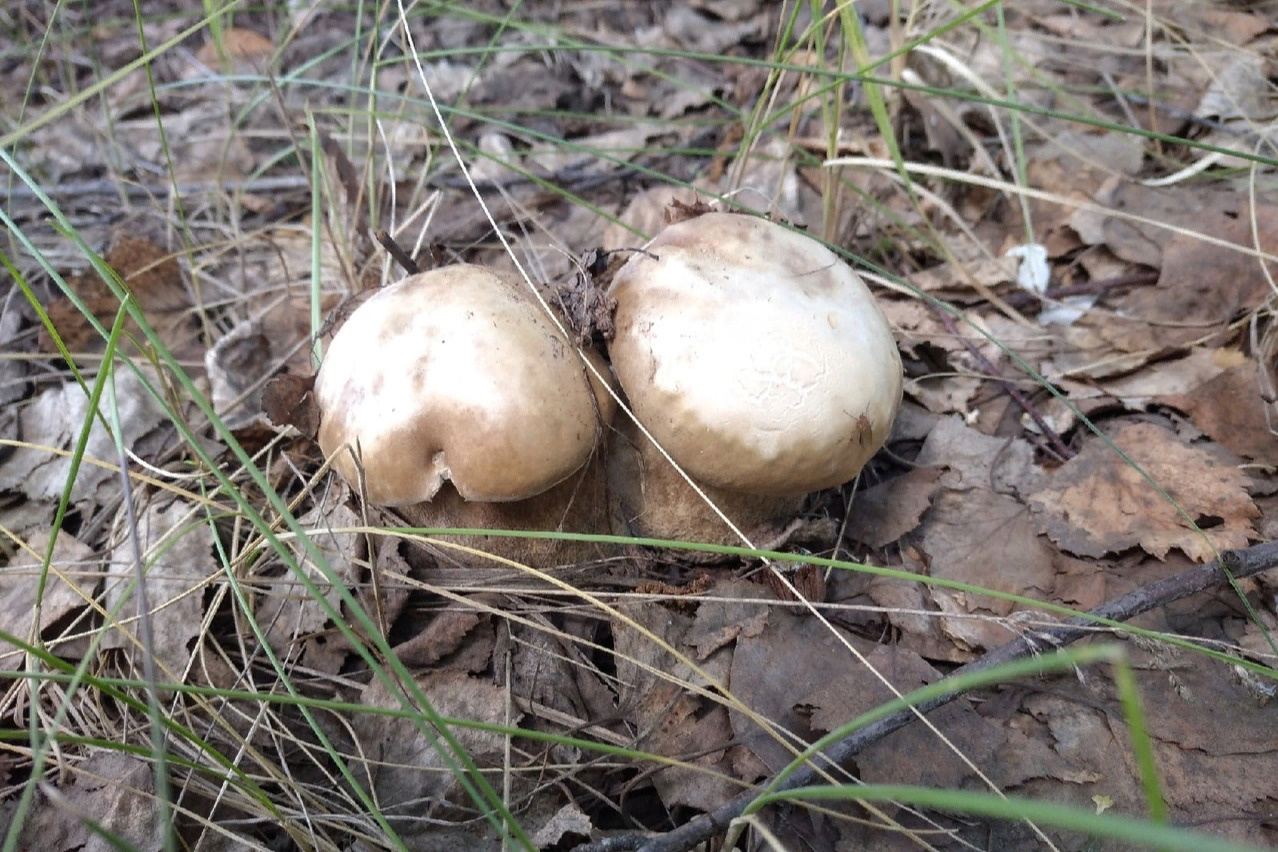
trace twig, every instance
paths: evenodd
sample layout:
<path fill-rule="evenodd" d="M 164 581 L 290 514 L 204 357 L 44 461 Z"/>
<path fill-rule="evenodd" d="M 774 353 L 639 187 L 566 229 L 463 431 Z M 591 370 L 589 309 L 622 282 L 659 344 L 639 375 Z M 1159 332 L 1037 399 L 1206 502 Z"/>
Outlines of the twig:
<path fill-rule="evenodd" d="M 376 231 L 376 239 L 410 276 L 420 274 L 421 270 L 415 261 L 394 239 L 385 229 Z"/>
<path fill-rule="evenodd" d="M 1018 290 L 1004 295 L 1004 300 L 1010 305 L 1020 310 L 1041 304 L 1046 300 L 1059 300 L 1075 296 L 1089 296 L 1104 297 L 1109 295 L 1112 291 L 1139 285 L 1155 283 L 1159 280 L 1159 273 L 1153 269 L 1119 275 L 1075 285 L 1050 287 L 1042 296 L 1023 290 Z"/>
<path fill-rule="evenodd" d="M 131 197 L 166 197 L 175 191 L 179 196 L 196 195 L 214 191 L 231 192 L 264 193 L 306 189 L 309 185 L 308 179 L 300 174 L 258 178 L 253 180 L 234 179 L 221 181 L 202 181 L 173 184 L 161 182 L 139 183 L 122 179 L 107 178 L 84 181 L 57 183 L 39 187 L 42 192 L 54 198 L 124 194 Z M 37 198 L 35 190 L 24 185 L 15 185 L 4 189 L 4 197 L 10 201 Z"/>
<path fill-rule="evenodd" d="M 248 180 L 238 179 L 173 183 L 160 181 L 143 183 L 121 178 L 105 178 L 82 181 L 55 183 L 41 187 L 40 191 L 54 198 L 113 195 L 123 194 L 129 197 L 167 197 L 172 194 L 187 196 L 216 192 L 272 193 L 310 188 L 310 180 L 304 175 L 278 175 Z M 624 164 L 605 170 L 590 170 L 578 165 L 551 172 L 509 176 L 500 180 L 474 181 L 480 191 L 498 191 L 519 186 L 542 184 L 570 186 L 577 190 L 644 175 L 638 166 Z M 428 189 L 455 189 L 469 186 L 460 177 L 449 175 L 431 176 L 424 184 Z M 4 189 L 2 197 L 10 202 L 37 198 L 36 190 L 24 185 L 14 185 Z"/>
<path fill-rule="evenodd" d="M 1042 434 L 1049 442 L 1054 453 L 1062 462 L 1072 458 L 1074 454 L 1064 443 L 1057 432 L 1051 427 L 1024 394 L 1014 385 L 1002 376 L 999 370 L 984 356 L 970 339 L 961 333 L 953 316 L 934 305 L 928 305 L 936 313 L 949 332 L 957 338 L 976 362 L 978 367 L 990 378 L 997 382 L 1009 395 L 1031 418 Z"/>
<path fill-rule="evenodd" d="M 940 683 L 1051 649 L 1061 648 L 1095 632 L 1096 619 L 1120 622 L 1201 591 L 1278 567 L 1278 542 L 1269 542 L 1242 549 L 1223 551 L 1219 559 L 1153 583 L 1113 599 L 1080 616 L 1049 628 L 1030 632 L 953 671 Z M 758 793 L 750 790 L 664 834 L 639 833 L 613 836 L 602 841 L 576 846 L 572 852 L 616 852 L 634 850 L 641 852 L 684 852 L 726 830 L 730 822 L 741 814 Z M 952 701 L 962 693 L 958 690 L 905 709 L 860 729 L 836 743 L 822 755 L 833 763 L 842 764 L 865 748 L 910 723 L 918 717 Z M 808 785 L 817 780 L 816 770 L 809 765 L 786 778 L 775 788 L 782 791 Z"/>

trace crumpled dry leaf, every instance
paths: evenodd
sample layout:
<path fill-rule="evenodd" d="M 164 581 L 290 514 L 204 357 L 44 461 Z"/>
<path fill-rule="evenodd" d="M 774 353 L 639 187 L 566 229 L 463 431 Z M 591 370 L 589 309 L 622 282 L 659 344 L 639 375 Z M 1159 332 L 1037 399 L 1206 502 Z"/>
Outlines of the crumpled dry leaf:
<path fill-rule="evenodd" d="M 210 400 L 216 412 L 229 430 L 242 430 L 252 426 L 267 426 L 267 416 L 264 412 L 264 381 L 285 363 L 283 352 L 289 345 L 288 335 L 273 334 L 259 320 L 247 320 L 238 324 L 206 351 L 204 361 L 210 385 Z"/>
<path fill-rule="evenodd" d="M 1084 399 L 1107 394 L 1122 403 L 1128 410 L 1140 411 L 1157 398 L 1173 397 L 1190 392 L 1229 369 L 1247 361 L 1246 357 L 1238 349 L 1197 347 L 1182 357 L 1155 361 L 1132 373 L 1114 378 L 1098 380 L 1092 390 L 1082 387 L 1070 387 L 1070 399 Z"/>
<path fill-rule="evenodd" d="M 531 837 L 534 846 L 539 849 L 556 846 L 568 835 L 576 835 L 583 839 L 591 838 L 593 831 L 593 823 L 589 816 L 574 803 L 570 803 L 563 806 L 550 817 Z"/>
<path fill-rule="evenodd" d="M 360 713 L 351 720 L 362 759 L 351 760 L 357 779 L 371 784 L 383 813 L 396 825 L 408 829 L 428 824 L 427 816 L 438 815 L 450 804 L 466 807 L 470 804 L 440 751 L 421 731 L 414 719 Z M 471 677 L 462 672 L 442 671 L 415 676 L 415 681 L 435 710 L 443 716 L 501 725 L 517 725 L 523 714 L 510 708 L 504 688 L 491 682 Z M 450 732 L 480 766 L 499 766 L 506 737 L 500 733 L 456 726 Z M 401 708 L 401 702 L 378 680 L 371 682 L 360 695 L 360 704 L 375 708 Z"/>
<path fill-rule="evenodd" d="M 855 762 L 865 783 L 916 784 L 954 789 L 971 783 L 971 769 L 955 752 L 936 740 L 936 735 L 922 725 L 913 725 L 891 734 L 858 754 Z M 849 665 L 833 668 L 833 673 L 810 692 L 798 698 L 796 704 L 808 718 L 813 732 L 824 734 L 896 697 L 881 681 L 849 660 Z M 971 762 L 984 767 L 995 752 L 999 752 L 1006 733 L 977 713 L 970 702 L 961 699 L 927 716 Z M 867 653 L 867 662 L 886 677 L 899 692 L 906 693 L 943 678 L 941 673 L 916 653 L 899 647 L 877 645 Z M 927 755 L 927 760 L 902 757 Z"/>
<path fill-rule="evenodd" d="M 35 446 L 18 448 L 0 463 L 0 490 L 11 489 L 25 494 L 33 500 L 55 500 L 60 498 L 71 470 L 70 454 L 47 451 L 44 447 L 70 451 L 74 447 L 89 411 L 87 392 L 77 383 L 69 382 L 45 391 L 27 403 L 19 415 L 18 439 Z M 115 370 L 114 379 L 123 445 L 136 451 L 145 436 L 166 419 L 161 406 L 129 369 Z M 112 421 L 105 394 L 98 409 L 103 419 L 94 418 L 82 463 L 71 491 L 72 502 L 77 503 L 93 498 L 99 486 L 107 487 L 118 475 L 117 471 L 89 461 L 96 460 L 111 466 L 119 464 L 114 441 L 102 423 Z"/>
<path fill-rule="evenodd" d="M 1032 598 L 1050 597 L 1055 585 L 1055 550 L 1041 537 L 1027 508 L 1016 498 L 979 488 L 961 492 L 945 491 L 938 495 L 925 524 L 919 547 L 929 558 L 929 572 L 932 576 Z M 1013 629 L 987 617 L 991 615 L 1005 616 L 1011 613 L 1015 604 L 1003 599 L 939 588 L 929 588 L 929 594 L 945 613 L 953 613 L 955 617 L 942 617 L 942 630 L 967 650 L 992 648 L 1016 637 Z"/>
<path fill-rule="evenodd" d="M 54 545 L 46 584 L 39 602 L 40 634 L 50 651 L 65 659 L 76 659 L 86 643 L 84 639 L 66 641 L 59 637 L 85 630 L 82 620 L 68 618 L 74 613 L 87 611 L 103 569 L 93 550 L 66 532 L 60 532 Z M 49 532 L 42 531 L 29 538 L 24 549 L 0 573 L 0 619 L 13 634 L 25 636 L 37 610 L 38 581 L 45 552 L 49 542 Z M 21 666 L 21 652 L 8 650 L 0 640 L 0 670 L 17 671 Z M 63 628 L 56 633 L 50 629 L 60 624 Z"/>
<path fill-rule="evenodd" d="M 259 591 L 255 604 L 256 617 L 273 649 L 285 659 L 303 662 L 309 668 L 330 673 L 338 671 L 349 649 L 344 642 L 337 642 L 336 631 L 331 628 L 329 614 L 289 570 L 277 576 L 256 578 Z M 326 560 L 327 566 L 340 583 L 350 589 L 358 583 L 360 566 L 367 564 L 362 535 L 346 530 L 363 525 L 360 517 L 345 504 L 346 489 L 335 489 L 330 502 L 315 506 L 298 520 Z M 317 588 L 325 601 L 340 613 L 342 604 L 339 592 L 310 558 L 300 544 L 295 545 L 293 555 L 302 571 Z"/>
<path fill-rule="evenodd" d="M 1200 342 L 1206 329 L 1221 325 L 1263 303 L 1271 291 L 1263 266 L 1250 253 L 1254 246 L 1272 246 L 1278 236 L 1278 207 L 1266 197 L 1257 197 L 1253 206 L 1246 195 L 1229 186 L 1204 185 L 1195 189 L 1193 205 L 1186 205 L 1183 195 L 1171 190 L 1116 183 L 1099 193 L 1095 200 L 1102 205 L 1148 218 L 1149 222 L 1081 209 L 1074 212 L 1068 222 L 1087 244 L 1102 244 L 1119 257 L 1160 270 L 1156 287 L 1137 287 L 1111 300 L 1111 306 L 1130 323 L 1137 323 L 1154 346 L 1174 348 Z M 1168 225 L 1224 241 L 1225 246 L 1167 229 Z"/>
<path fill-rule="evenodd" d="M 706 811 L 724 802 L 740 789 L 733 780 L 735 756 L 728 714 L 720 704 L 713 704 L 689 691 L 680 681 L 704 684 L 701 679 L 645 634 L 621 620 L 613 623 L 619 685 L 618 708 L 644 735 L 635 746 L 647 752 L 682 759 L 689 765 L 665 767 L 653 775 L 653 783 L 666 807 L 687 806 Z M 757 622 L 746 612 L 766 613 L 766 604 L 747 604 L 739 598 L 758 598 L 759 587 L 744 581 L 729 581 L 715 585 L 707 594 L 711 599 L 701 604 L 696 617 L 689 617 L 653 601 L 620 606 L 624 615 L 690 657 L 721 684 L 725 684 L 734 649 L 725 627 L 731 619 L 722 614 L 729 609 L 743 625 Z"/>
<path fill-rule="evenodd" d="M 490 627 L 468 638 L 448 664 L 468 663 L 478 669 L 491 664 L 491 660 L 510 660 L 509 679 L 499 672 L 498 681 L 507 684 L 513 696 L 531 708 L 534 714 L 559 715 L 557 722 L 575 728 L 599 719 L 608 719 L 617 716 L 616 696 L 578 640 L 592 641 L 594 626 L 566 616 L 561 629 L 506 622 L 500 624 L 496 643 L 492 642 L 493 631 Z"/>
<path fill-rule="evenodd" d="M 940 479 L 942 487 L 958 491 L 984 489 L 1002 493 L 1026 493 L 1043 474 L 1034 462 L 1034 451 L 1027 441 L 1019 438 L 1009 439 L 984 434 L 968 425 L 959 417 L 952 416 L 939 420 L 928 436 L 915 461 L 917 465 L 941 467 L 947 470 Z"/>
<path fill-rule="evenodd" d="M 1273 798 L 1273 779 L 1278 776 L 1278 752 L 1273 739 L 1273 705 L 1259 699 L 1233 677 L 1229 666 L 1196 664 L 1146 670 L 1139 684 L 1146 725 L 1156 750 L 1156 759 L 1168 806 L 1177 812 L 1194 814 L 1204 820 L 1220 819 L 1245 823 L 1244 833 L 1251 842 L 1270 845 L 1273 838 L 1265 829 Z M 1106 718 L 1117 739 L 1129 734 L 1119 714 L 1109 714 Z M 1129 748 L 1120 752 L 1133 779 L 1140 771 Z M 1196 710 L 1203 701 L 1211 701 L 1211 721 L 1207 725 Z"/>
<path fill-rule="evenodd" d="M 844 683 L 866 675 L 842 644 L 821 624 L 810 618 L 776 609 L 769 612 L 766 629 L 756 635 L 741 637 L 732 655 L 730 681 L 733 695 L 745 706 L 774 725 L 808 741 L 812 738 L 807 719 L 810 710 L 798 706 L 804 697 L 811 695 L 832 679 Z M 793 760 L 795 752 L 778 734 L 763 729 L 746 714 L 734 708 L 730 713 L 733 733 L 774 773 Z M 865 654 L 873 650 L 873 644 L 857 637 L 845 635 L 846 639 Z M 846 665 L 810 665 L 811 660 L 844 661 Z M 864 685 L 858 681 L 855 690 Z"/>
<path fill-rule="evenodd" d="M 1248 475 L 1205 448 L 1186 445 L 1170 431 L 1152 423 L 1141 422 L 1124 425 L 1113 432 L 1110 439 L 1153 478 L 1203 529 L 1194 530 L 1171 503 L 1157 492 L 1132 465 L 1122 459 L 1098 438 L 1088 442 L 1080 453 L 1054 473 L 1048 485 L 1028 498 L 1040 529 L 1064 549 L 1081 556 L 1099 556 L 1139 546 L 1160 559 L 1175 547 L 1199 562 L 1213 558 L 1217 549 L 1245 546 L 1254 533 L 1252 522 L 1260 513 L 1247 492 Z"/>
<path fill-rule="evenodd" d="M 17 357 L 2 357 L 0 361 L 0 411 L 9 417 L 16 413 L 11 403 L 26 396 L 29 365 L 25 359 Z M 14 285 L 0 301 L 0 349 L 15 356 L 21 348 L 17 342 L 23 322 L 25 303 L 20 289 Z M 0 415 L 0 434 L 11 433 L 5 415 Z"/>
<path fill-rule="evenodd" d="M 912 469 L 901 475 L 857 494 L 847 529 L 848 536 L 874 548 L 881 548 L 895 541 L 916 528 L 929 507 L 943 471 L 941 467 L 921 466 Z"/>
<path fill-rule="evenodd" d="M 206 74 L 208 69 L 216 69 L 226 75 L 247 76 L 266 73 L 269 69 L 271 57 L 275 54 L 275 45 L 270 39 L 254 30 L 243 27 L 228 27 L 222 29 L 218 38 L 210 38 L 195 54 L 194 59 L 206 68 L 193 67 L 187 77 L 192 80 L 198 80 Z"/>
<path fill-rule="evenodd" d="M 476 628 L 488 623 L 488 619 L 475 611 L 448 609 L 433 616 L 421 631 L 410 639 L 394 647 L 395 656 L 408 667 L 422 667 L 431 666 L 457 651 Z M 487 639 L 490 647 L 486 659 L 491 653 L 492 635 L 489 629 Z"/>
<path fill-rule="evenodd" d="M 1138 648 L 1131 648 L 1144 719 L 1159 769 L 1162 793 L 1172 813 L 1194 814 L 1196 819 L 1230 824 L 1229 838 L 1265 846 L 1273 844 L 1266 824 L 1278 758 L 1272 734 L 1273 704 L 1260 701 L 1233 677 L 1229 665 L 1201 665 L 1161 648 L 1153 658 Z M 1146 804 L 1131 746 L 1131 733 L 1110 679 L 1085 674 L 1053 679 L 1027 691 L 1011 686 L 1004 695 L 1017 706 L 1005 726 L 1010 742 L 990 768 L 994 778 L 1021 795 L 1045 797 L 1086 807 L 1096 793 L 1109 797 L 1121 812 L 1140 812 Z M 1204 725 L 1203 701 L 1211 701 L 1210 721 Z"/>
<path fill-rule="evenodd" d="M 298 519 L 339 584 L 353 594 L 376 628 L 388 633 L 407 605 L 410 586 L 403 580 L 409 569 L 393 537 L 367 536 L 358 530 L 367 523 L 351 506 L 351 492 L 343 484 L 325 493 L 323 499 Z M 277 575 L 280 565 L 270 565 L 271 576 L 260 578 L 259 595 L 256 599 L 256 615 L 274 649 L 282 655 L 318 671 L 336 673 L 355 646 L 334 624 L 325 608 L 291 571 Z M 329 606 L 362 637 L 366 631 L 342 599 L 339 588 L 328 579 L 298 541 L 293 543 L 293 558 Z M 375 559 L 369 559 L 369 547 L 375 551 Z"/>
<path fill-rule="evenodd" d="M 1199 429 L 1230 451 L 1263 464 L 1278 465 L 1278 441 L 1266 417 L 1266 403 L 1262 398 L 1256 363 L 1250 359 L 1219 374 L 1184 392 L 1160 397 L 1159 401 L 1183 411 Z"/>
<path fill-rule="evenodd" d="M 180 683 L 191 657 L 193 640 L 201 633 L 204 616 L 203 589 L 206 582 L 218 570 L 213 560 L 213 533 L 205 517 L 182 499 L 162 504 L 159 498 L 152 498 L 136 508 L 137 542 L 133 540 L 126 515 L 127 503 L 117 515 L 112 533 L 103 594 L 104 607 L 117 613 L 100 646 L 102 650 L 123 649 L 136 660 L 142 652 L 137 614 L 135 553 L 139 551 L 146 579 L 146 597 L 149 605 L 155 657 L 163 680 Z"/>
<path fill-rule="evenodd" d="M 888 689 L 844 645 L 848 642 L 903 693 L 939 678 L 940 674 L 916 654 L 903 648 L 880 645 L 840 630 L 838 636 L 808 615 L 772 610 L 763 633 L 739 639 L 734 655 L 731 679 L 733 697 L 786 732 L 785 737 L 809 742 L 892 696 Z M 931 732 L 917 725 L 898 731 L 856 755 L 857 773 L 866 780 L 960 787 L 974 783 L 969 766 L 935 739 Z M 981 718 L 967 701 L 962 699 L 928 716 L 963 752 L 982 766 L 1002 744 L 1003 736 L 998 727 Z M 762 730 L 745 713 L 732 708 L 733 729 L 770 774 L 789 762 L 794 753 L 774 736 Z M 854 820 L 838 829 L 845 842 L 837 845 L 830 839 L 811 848 L 897 848 L 875 841 L 848 842 L 858 819 L 868 816 L 857 805 L 845 807 Z M 805 815 L 796 811 L 784 822 L 786 836 L 807 831 Z"/>
<path fill-rule="evenodd" d="M 873 575 L 866 583 L 865 594 L 869 600 L 882 613 L 875 625 L 890 624 L 900 635 L 897 644 L 934 661 L 965 662 L 972 656 L 969 650 L 958 648 L 952 637 L 944 632 L 936 612 L 936 604 L 928 588 L 920 582 Z M 925 573 L 922 556 L 912 548 L 903 548 L 904 563 L 899 569 L 921 575 Z"/>
<path fill-rule="evenodd" d="M 120 278 L 160 340 L 180 360 L 198 357 L 202 348 L 190 297 L 176 256 L 135 229 L 115 229 L 103 259 Z M 48 315 L 63 342 L 72 353 L 100 351 L 107 343 L 67 297 L 58 297 L 47 306 Z M 86 305 L 100 324 L 110 329 L 121 304 L 106 283 L 94 270 L 67 278 L 67 284 Z M 137 351 L 133 341 L 142 339 L 137 325 L 129 318 L 124 325 L 123 349 L 127 352 Z M 41 348 L 47 352 L 57 351 L 47 331 L 41 328 Z"/>
<path fill-rule="evenodd" d="M 134 849 L 159 849 L 164 847 L 163 829 L 158 820 L 151 764 L 127 753 L 102 749 L 96 751 L 73 772 L 71 783 L 58 786 L 61 802 L 41 801 L 25 824 L 18 838 L 20 849 L 76 850 L 80 852 L 110 852 L 118 848 L 89 827 L 85 820 L 92 819 Z"/>
<path fill-rule="evenodd" d="M 616 222 L 609 222 L 605 227 L 601 241 L 602 247 L 607 250 L 640 247 L 667 226 L 667 212 L 673 201 L 690 205 L 700 201 L 707 201 L 709 197 L 701 195 L 696 189 L 663 184 L 649 188 L 633 195 Z"/>

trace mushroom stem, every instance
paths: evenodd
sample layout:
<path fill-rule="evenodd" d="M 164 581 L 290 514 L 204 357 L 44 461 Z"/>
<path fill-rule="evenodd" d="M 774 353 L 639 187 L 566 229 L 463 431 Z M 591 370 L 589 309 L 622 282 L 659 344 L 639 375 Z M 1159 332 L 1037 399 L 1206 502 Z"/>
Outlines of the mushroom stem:
<path fill-rule="evenodd" d="M 741 546 L 746 544 L 701 497 L 630 419 L 622 417 L 615 425 L 609 448 L 608 481 L 613 503 L 613 527 L 617 534 L 684 541 Z M 802 506 L 804 495 L 759 495 L 727 490 L 697 482 L 698 486 L 710 500 L 752 544 L 775 540 Z"/>
<path fill-rule="evenodd" d="M 605 468 L 601 455 L 597 453 L 580 471 L 535 497 L 510 502 L 474 502 L 464 500 L 450 482 L 445 484 L 432 500 L 400 507 L 396 510 L 409 524 L 426 528 L 572 532 L 577 533 L 598 533 L 609 531 Z M 606 554 L 603 546 L 595 543 L 545 538 L 481 535 L 446 535 L 439 540 L 540 569 L 601 559 Z M 496 565 L 495 560 L 443 544 L 429 549 L 437 562 L 489 570 Z"/>

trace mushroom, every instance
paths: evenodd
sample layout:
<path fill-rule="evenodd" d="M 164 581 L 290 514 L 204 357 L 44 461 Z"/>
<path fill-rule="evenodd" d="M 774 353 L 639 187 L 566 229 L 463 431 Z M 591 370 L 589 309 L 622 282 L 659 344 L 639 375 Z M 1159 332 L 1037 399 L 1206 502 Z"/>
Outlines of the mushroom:
<path fill-rule="evenodd" d="M 559 529 L 596 532 L 608 529 L 604 479 L 597 449 L 615 407 L 611 396 L 586 367 L 576 350 L 519 277 L 479 266 L 455 265 L 415 275 L 380 290 L 356 309 L 333 338 L 317 376 L 314 393 L 319 410 L 318 443 L 338 472 L 373 504 L 396 508 L 407 521 L 419 526 L 507 529 Z M 496 537 L 452 538 L 457 542 L 539 566 L 580 557 L 584 548 L 563 548 L 555 541 Z M 597 353 L 585 351 L 603 376 L 606 367 Z"/>
<path fill-rule="evenodd" d="M 715 211 L 671 225 L 616 273 L 608 293 L 616 300 L 615 335 L 608 348 L 613 367 L 637 420 L 742 531 L 767 536 L 792 517 L 806 494 L 850 481 L 887 439 L 902 398 L 902 365 L 889 325 L 862 279 L 828 248 L 811 238 L 755 216 Z M 624 529 L 643 535 L 725 542 L 737 540 L 633 424 L 621 424 L 608 473 Z"/>

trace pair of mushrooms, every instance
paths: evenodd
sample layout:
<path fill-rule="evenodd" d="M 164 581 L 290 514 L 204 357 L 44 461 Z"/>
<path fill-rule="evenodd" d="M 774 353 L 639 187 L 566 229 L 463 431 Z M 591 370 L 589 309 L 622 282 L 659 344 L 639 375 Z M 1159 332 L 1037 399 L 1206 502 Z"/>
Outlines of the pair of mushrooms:
<path fill-rule="evenodd" d="M 320 446 L 341 474 L 375 503 L 397 508 L 407 521 L 420 526 L 628 533 L 650 537 L 737 543 L 736 538 L 628 416 L 615 417 L 614 375 L 638 422 L 740 530 L 751 533 L 789 519 L 807 493 L 850 481 L 884 442 L 901 402 L 902 366 L 889 326 L 860 277 L 819 242 L 758 217 L 709 212 L 670 226 L 615 274 L 607 293 L 617 303 L 607 362 L 592 348 L 578 349 L 519 277 L 464 264 L 415 275 L 379 291 L 356 310 L 335 335 L 316 380 Z M 595 556 L 590 546 L 535 539 L 502 539 L 501 555 L 539 566 Z M 482 539 L 463 542 L 489 550 L 499 542 Z"/>

